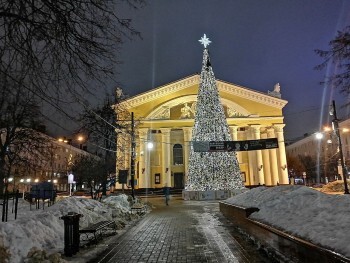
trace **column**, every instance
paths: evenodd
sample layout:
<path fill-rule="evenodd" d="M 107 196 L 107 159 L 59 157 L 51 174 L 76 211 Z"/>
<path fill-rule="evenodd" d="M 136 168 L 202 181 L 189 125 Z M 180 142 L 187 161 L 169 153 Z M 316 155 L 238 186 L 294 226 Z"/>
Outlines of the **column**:
<path fill-rule="evenodd" d="M 190 142 L 192 138 L 192 127 L 183 127 L 184 139 L 184 170 L 185 172 L 184 181 L 186 185 L 188 172 L 189 162 L 190 144 L 192 142 Z"/>
<path fill-rule="evenodd" d="M 232 140 L 235 141 L 239 140 L 238 139 L 238 129 L 239 127 L 235 125 L 231 126 L 229 126 Z M 236 152 L 237 159 L 239 163 L 242 163 L 242 153 L 240 152 Z"/>
<path fill-rule="evenodd" d="M 272 185 L 271 174 L 271 167 L 269 155 L 269 150 L 262 150 L 263 163 L 264 169 L 264 173 L 265 185 L 269 185 L 268 186 Z M 261 139 L 267 139 L 267 131 L 265 128 L 264 132 L 261 133 Z"/>
<path fill-rule="evenodd" d="M 171 129 L 169 128 L 163 128 L 159 130 L 161 130 L 162 144 L 162 174 L 165 176 L 161 177 L 164 179 L 163 183 L 165 184 L 166 183 L 168 187 L 172 187 L 171 176 L 171 150 L 170 137 L 170 133 Z"/>
<path fill-rule="evenodd" d="M 279 176 L 280 184 L 289 184 L 288 175 L 287 163 L 286 158 L 285 144 L 284 137 L 283 126 L 284 128 L 285 124 L 274 124 L 273 126 L 277 134 L 278 144 L 278 154 L 280 162 L 279 171 Z"/>
<path fill-rule="evenodd" d="M 262 155 L 262 151 L 260 150 L 256 150 L 256 168 L 258 176 L 258 182 L 260 185 L 264 185 L 265 184 L 264 175 L 264 168 Z M 255 140 L 259 140 L 260 138 L 260 129 L 261 125 L 250 125 L 250 126 L 252 129 L 253 133 L 253 137 Z"/>
<path fill-rule="evenodd" d="M 147 184 L 146 168 L 146 162 L 145 162 L 147 154 L 148 154 L 147 150 L 147 146 L 146 141 L 148 132 L 148 128 L 143 128 L 138 130 L 139 134 L 139 154 L 138 152 L 139 160 L 139 172 L 138 170 L 139 176 L 139 188 L 147 188 L 146 185 L 149 187 L 149 184 Z"/>
<path fill-rule="evenodd" d="M 256 158 L 256 153 L 253 151 L 247 151 L 248 160 L 249 174 L 249 184 L 252 185 L 256 185 L 258 184 L 258 180 L 256 177 L 257 171 L 256 173 L 257 168 L 256 163 L 257 163 Z M 246 140 L 250 140 L 254 139 L 252 129 L 250 126 L 249 129 L 246 129 L 245 134 Z"/>
<path fill-rule="evenodd" d="M 271 170 L 271 181 L 272 185 L 277 185 L 277 184 L 279 181 L 278 170 L 278 166 L 277 153 L 276 149 L 271 149 L 267 151 L 269 151 L 269 155 Z M 268 138 L 275 138 L 275 131 L 273 128 L 269 128 L 268 130 L 267 128 L 267 134 Z"/>

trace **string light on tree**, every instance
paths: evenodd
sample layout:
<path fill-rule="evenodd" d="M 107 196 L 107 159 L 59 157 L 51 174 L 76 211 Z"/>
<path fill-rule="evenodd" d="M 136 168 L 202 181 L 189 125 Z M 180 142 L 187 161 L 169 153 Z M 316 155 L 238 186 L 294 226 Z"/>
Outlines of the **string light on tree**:
<path fill-rule="evenodd" d="M 200 85 L 197 100 L 197 107 L 192 135 L 192 141 L 227 141 L 231 140 L 230 134 L 223 107 L 220 100 L 215 78 L 210 61 L 209 53 L 207 47 L 211 42 L 205 35 L 198 41 L 204 46 L 202 66 L 200 81 Z M 193 191 L 226 190 L 240 189 L 244 188 L 240 174 L 239 164 L 235 152 L 195 152 L 191 144 L 189 160 L 188 181 L 187 180 L 186 190 Z"/>

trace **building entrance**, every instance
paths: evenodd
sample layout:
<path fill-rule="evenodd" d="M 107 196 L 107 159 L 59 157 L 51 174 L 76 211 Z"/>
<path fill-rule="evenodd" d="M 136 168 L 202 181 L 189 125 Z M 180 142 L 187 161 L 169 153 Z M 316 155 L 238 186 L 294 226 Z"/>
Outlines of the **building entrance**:
<path fill-rule="evenodd" d="M 183 189 L 184 188 L 183 173 L 174 173 L 174 188 L 181 189 Z"/>

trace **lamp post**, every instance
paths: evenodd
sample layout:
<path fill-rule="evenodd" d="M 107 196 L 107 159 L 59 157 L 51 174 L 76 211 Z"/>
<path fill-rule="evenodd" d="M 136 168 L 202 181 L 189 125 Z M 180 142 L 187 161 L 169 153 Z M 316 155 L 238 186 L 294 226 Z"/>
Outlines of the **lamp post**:
<path fill-rule="evenodd" d="M 339 149 L 340 159 L 343 174 L 344 188 L 344 194 L 350 194 L 349 191 L 347 183 L 347 177 L 346 179 L 347 172 L 345 166 L 342 148 L 342 144 L 340 135 L 339 130 L 339 121 L 337 118 L 335 102 L 333 99 L 332 106 L 332 111 L 329 113 L 334 116 L 333 117 L 332 123 L 337 137 Z"/>
<path fill-rule="evenodd" d="M 134 112 L 131 112 L 131 166 L 130 164 L 131 172 L 131 179 L 132 197 L 134 200 L 135 196 L 134 189 L 135 187 L 134 183 L 135 173 L 135 168 L 136 150 L 135 133 L 134 116 Z"/>

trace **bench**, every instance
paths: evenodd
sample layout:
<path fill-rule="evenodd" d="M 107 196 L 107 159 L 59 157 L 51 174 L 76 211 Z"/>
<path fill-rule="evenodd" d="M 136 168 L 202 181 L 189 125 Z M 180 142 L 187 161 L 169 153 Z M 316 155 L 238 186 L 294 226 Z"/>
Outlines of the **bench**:
<path fill-rule="evenodd" d="M 116 225 L 114 221 L 102 221 L 88 226 L 84 228 L 79 230 L 79 234 L 85 235 L 85 238 L 81 239 L 84 241 L 89 241 L 94 240 L 97 245 L 98 239 L 102 238 L 103 234 L 108 230 L 114 230 L 115 234 L 116 232 Z"/>

